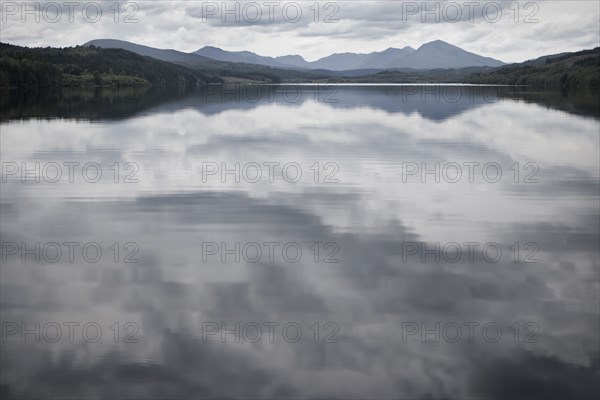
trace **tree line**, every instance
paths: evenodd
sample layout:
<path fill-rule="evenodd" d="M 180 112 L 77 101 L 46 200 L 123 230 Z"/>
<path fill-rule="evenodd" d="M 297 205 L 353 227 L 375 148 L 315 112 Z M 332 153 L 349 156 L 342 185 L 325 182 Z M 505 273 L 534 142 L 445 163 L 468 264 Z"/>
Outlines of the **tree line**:
<path fill-rule="evenodd" d="M 120 87 L 139 86 L 195 87 L 201 84 L 222 82 L 221 78 L 182 66 L 146 57 L 121 49 L 107 49 L 90 46 L 81 46 L 62 48 L 29 48 L 0 43 L 0 87 L 10 87 L 34 89 L 42 89 L 60 86 Z"/>

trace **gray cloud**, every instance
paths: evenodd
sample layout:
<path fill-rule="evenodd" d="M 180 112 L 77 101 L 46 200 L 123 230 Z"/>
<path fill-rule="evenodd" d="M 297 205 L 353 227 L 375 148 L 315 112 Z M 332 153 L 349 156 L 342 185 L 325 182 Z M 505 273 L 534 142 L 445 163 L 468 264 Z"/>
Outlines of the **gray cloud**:
<path fill-rule="evenodd" d="M 74 9 L 74 22 L 69 22 L 67 8 L 62 6 L 62 18 L 57 22 L 48 22 L 54 17 L 54 9 L 45 5 L 52 2 L 38 2 L 41 10 L 49 10 L 41 15 L 40 22 L 35 22 L 33 15 L 25 15 L 25 22 L 21 21 L 20 3 L 3 2 L 3 17 L 7 21 L 1 25 L 2 40 L 14 44 L 34 46 L 69 46 L 100 38 L 114 38 L 162 48 L 173 48 L 183 51 L 194 51 L 206 45 L 216 45 L 231 50 L 249 50 L 263 55 L 276 56 L 288 54 L 300 54 L 311 60 L 336 52 L 364 52 L 379 51 L 389 47 L 417 46 L 436 39 L 442 39 L 471 51 L 506 61 L 520 61 L 550 53 L 573 51 L 600 45 L 596 29 L 600 23 L 600 11 L 597 2 L 583 1 L 568 2 L 545 1 L 518 3 L 519 11 L 509 2 L 484 2 L 469 9 L 464 2 L 443 1 L 426 3 L 426 10 L 438 9 L 440 18 L 436 23 L 435 16 L 422 13 L 420 2 L 358 1 L 337 1 L 326 8 L 327 1 L 318 3 L 318 10 L 309 2 L 282 2 L 271 10 L 261 2 L 257 2 L 262 14 L 257 20 L 257 14 L 243 11 L 251 2 L 238 2 L 238 23 L 233 15 L 223 15 L 221 2 L 178 1 L 122 2 L 117 23 L 113 4 L 102 3 L 102 18 L 93 24 L 82 17 L 83 7 L 92 3 L 84 2 Z M 298 5 L 303 14 L 294 23 L 295 12 L 289 11 L 287 19 L 282 12 L 286 3 L 291 11 Z M 462 18 L 456 19 L 452 5 L 460 6 Z M 137 19 L 137 23 L 123 23 L 127 16 Z M 206 10 L 216 4 L 219 9 L 207 15 Z M 496 23 L 496 3 L 501 10 L 501 16 Z M 324 23 L 328 16 L 339 21 L 335 23 Z M 90 18 L 94 19 L 95 12 L 89 7 Z M 18 6 L 17 12 L 13 13 L 10 4 Z M 227 6 L 231 11 L 236 3 L 229 2 Z"/>

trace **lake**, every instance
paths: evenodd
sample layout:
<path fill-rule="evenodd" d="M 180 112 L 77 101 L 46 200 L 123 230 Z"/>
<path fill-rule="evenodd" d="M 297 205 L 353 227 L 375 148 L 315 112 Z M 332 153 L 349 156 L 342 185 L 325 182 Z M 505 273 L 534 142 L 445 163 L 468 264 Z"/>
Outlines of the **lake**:
<path fill-rule="evenodd" d="M 2 182 L 1 198 L 1 392 L 3 398 L 101 398 L 406 398 L 598 398 L 599 363 L 600 109 L 597 93 L 550 92 L 503 87 L 424 85 L 420 86 L 236 85 L 204 87 L 194 93 L 74 90 L 42 96 L 10 93 L 0 97 Z"/>

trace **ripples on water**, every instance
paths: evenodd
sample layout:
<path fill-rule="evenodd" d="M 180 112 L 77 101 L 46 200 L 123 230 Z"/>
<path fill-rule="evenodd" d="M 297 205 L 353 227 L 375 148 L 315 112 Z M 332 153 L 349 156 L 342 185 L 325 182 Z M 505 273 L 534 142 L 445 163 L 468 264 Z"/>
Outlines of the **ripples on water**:
<path fill-rule="evenodd" d="M 4 99 L 1 126 L 2 189 L 1 194 L 2 247 L 1 284 L 2 335 L 1 384 L 3 397 L 74 397 L 412 398 L 597 397 L 599 372 L 599 108 L 596 94 L 527 92 L 491 87 L 210 87 L 199 93 L 71 92 L 42 101 L 29 97 Z M 40 165 L 40 183 L 29 172 L 22 183 L 20 167 L 34 168 Z M 484 176 L 481 169 L 490 162 L 503 171 L 499 178 L 492 169 Z M 438 162 L 441 172 L 421 176 L 422 168 L 433 170 Z M 52 182 L 58 164 L 63 174 L 60 182 Z M 239 162 L 240 175 L 222 173 L 223 167 L 234 171 Z M 93 163 L 84 180 L 81 172 L 86 163 Z M 103 175 L 94 184 L 96 167 L 100 166 Z M 470 183 L 468 165 L 477 166 Z M 80 243 L 70 255 L 68 242 Z M 68 165 L 73 165 L 73 182 L 69 182 Z"/>

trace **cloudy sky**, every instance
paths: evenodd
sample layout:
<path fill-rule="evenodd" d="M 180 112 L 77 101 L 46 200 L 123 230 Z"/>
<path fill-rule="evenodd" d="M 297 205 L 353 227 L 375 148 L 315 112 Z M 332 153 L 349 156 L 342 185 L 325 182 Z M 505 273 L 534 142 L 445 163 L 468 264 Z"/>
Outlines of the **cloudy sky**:
<path fill-rule="evenodd" d="M 365 52 L 380 51 L 390 47 L 418 46 L 429 41 L 440 39 L 476 53 L 509 62 L 518 62 L 544 55 L 600 46 L 600 3 L 594 0 L 588 1 L 436 1 L 421 2 L 401 1 L 273 1 L 261 0 L 254 2 L 170 1 L 80 1 L 68 6 L 67 0 L 54 2 L 42 1 L 27 3 L 28 11 L 38 7 L 38 12 L 26 12 L 21 2 L 2 1 L 1 41 L 24 46 L 71 46 L 102 38 L 120 39 L 160 48 L 172 48 L 189 53 L 209 44 L 232 51 L 247 50 L 270 56 L 300 54 L 310 61 L 337 52 Z M 97 14 L 100 3 L 102 15 Z"/>

